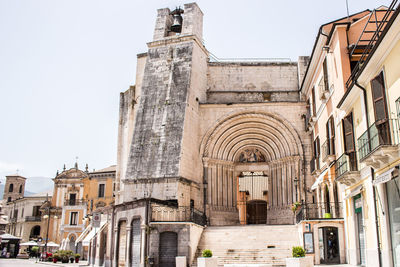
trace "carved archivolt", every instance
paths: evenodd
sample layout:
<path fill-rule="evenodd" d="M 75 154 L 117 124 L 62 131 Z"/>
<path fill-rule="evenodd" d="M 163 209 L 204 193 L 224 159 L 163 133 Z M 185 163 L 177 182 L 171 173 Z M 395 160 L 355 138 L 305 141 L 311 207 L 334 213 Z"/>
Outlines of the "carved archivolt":
<path fill-rule="evenodd" d="M 219 120 L 214 127 L 210 128 L 204 136 L 201 143 L 200 152 L 205 158 L 209 158 L 234 162 L 268 162 L 283 158 L 294 156 L 301 156 L 303 153 L 300 139 L 296 131 L 289 122 L 276 114 L 247 112 L 242 112 L 226 116 L 226 117 Z"/>

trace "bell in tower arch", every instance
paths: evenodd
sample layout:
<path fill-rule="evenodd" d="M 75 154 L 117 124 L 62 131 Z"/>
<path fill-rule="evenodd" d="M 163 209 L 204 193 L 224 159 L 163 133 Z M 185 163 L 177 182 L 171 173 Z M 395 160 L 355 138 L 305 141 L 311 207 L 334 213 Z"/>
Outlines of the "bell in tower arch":
<path fill-rule="evenodd" d="M 171 12 L 171 14 L 173 17 L 173 22 L 170 29 L 171 32 L 181 33 L 182 27 L 182 23 L 183 19 L 181 15 L 182 14 L 185 12 L 180 8 L 176 8 L 175 10 Z"/>

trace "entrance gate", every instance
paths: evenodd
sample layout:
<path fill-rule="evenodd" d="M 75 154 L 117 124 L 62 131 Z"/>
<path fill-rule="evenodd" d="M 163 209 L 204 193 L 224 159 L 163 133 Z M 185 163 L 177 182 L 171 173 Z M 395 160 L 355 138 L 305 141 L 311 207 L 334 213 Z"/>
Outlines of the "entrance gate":
<path fill-rule="evenodd" d="M 267 220 L 267 203 L 266 201 L 258 200 L 254 200 L 256 201 L 251 201 L 247 203 L 247 224 L 266 224 Z"/>

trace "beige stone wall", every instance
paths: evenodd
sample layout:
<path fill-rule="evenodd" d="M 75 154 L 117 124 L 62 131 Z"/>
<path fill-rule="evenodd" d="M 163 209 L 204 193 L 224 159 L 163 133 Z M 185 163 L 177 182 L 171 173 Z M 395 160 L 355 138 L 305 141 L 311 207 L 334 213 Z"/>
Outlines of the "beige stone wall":
<path fill-rule="evenodd" d="M 297 63 L 281 63 L 277 62 L 269 63 L 247 63 L 243 62 L 239 63 L 209 63 L 208 74 L 208 91 L 289 91 L 297 91 L 299 87 L 297 68 Z"/>

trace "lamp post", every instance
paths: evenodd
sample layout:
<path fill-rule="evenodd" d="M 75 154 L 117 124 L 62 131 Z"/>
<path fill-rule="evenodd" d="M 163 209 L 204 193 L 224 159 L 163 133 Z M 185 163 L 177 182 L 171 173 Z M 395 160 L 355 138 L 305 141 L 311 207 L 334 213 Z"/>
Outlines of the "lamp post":
<path fill-rule="evenodd" d="M 49 231 L 50 221 L 50 209 L 51 207 L 49 206 L 45 208 L 46 212 L 46 214 L 42 217 L 45 219 L 47 219 L 47 222 L 46 237 L 44 249 L 45 254 L 46 252 L 46 258 L 47 256 L 47 248 Z M 55 215 L 54 218 L 55 219 L 59 218 Z"/>
<path fill-rule="evenodd" d="M 297 203 L 298 199 L 298 192 L 297 188 L 298 188 L 299 179 L 296 177 L 294 178 L 295 192 L 295 200 Z"/>

